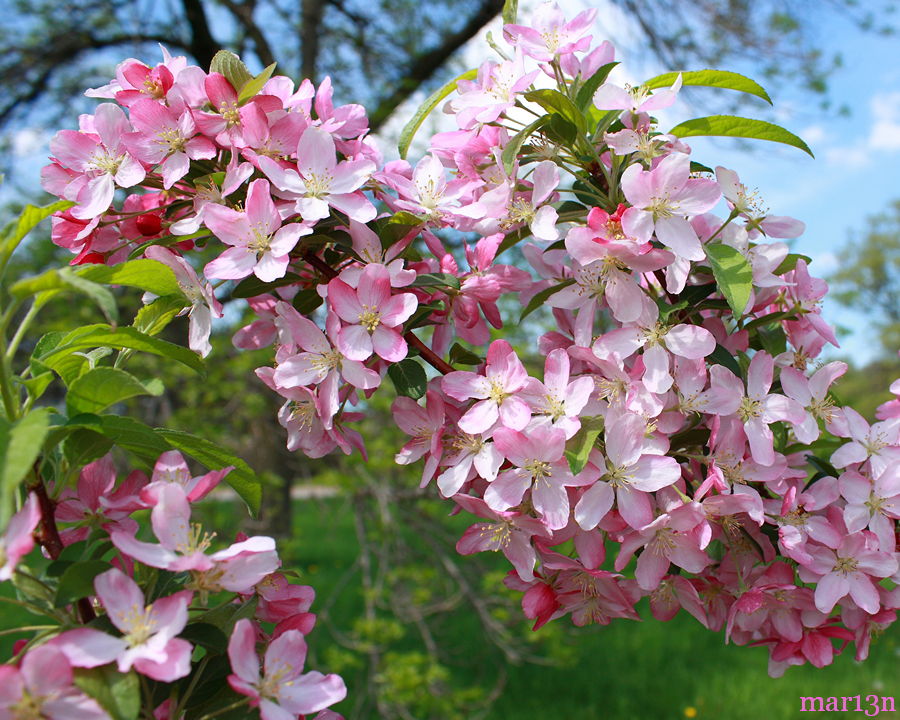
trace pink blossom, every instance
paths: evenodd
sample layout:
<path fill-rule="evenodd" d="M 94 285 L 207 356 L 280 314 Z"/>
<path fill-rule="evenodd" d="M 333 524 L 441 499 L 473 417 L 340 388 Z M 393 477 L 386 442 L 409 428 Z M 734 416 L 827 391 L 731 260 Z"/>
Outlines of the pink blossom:
<path fill-rule="evenodd" d="M 344 213 L 352 220 L 363 223 L 373 220 L 376 214 L 375 208 L 359 190 L 375 169 L 374 163 L 365 159 L 337 162 L 335 144 L 332 135 L 319 127 L 311 127 L 305 130 L 297 146 L 297 170 L 286 168 L 270 158 L 259 157 L 259 166 L 283 195 L 296 201 L 295 209 L 307 223 L 329 217 L 329 206 Z"/>
<path fill-rule="evenodd" d="M 531 407 L 534 413 L 546 417 L 554 427 L 564 430 L 566 438 L 571 438 L 581 426 L 578 416 L 588 401 L 594 388 L 594 380 L 589 376 L 582 376 L 570 380 L 570 358 L 565 349 L 558 348 L 547 354 L 544 371 L 544 381 L 540 382 L 535 378 L 529 378 L 521 394 Z"/>
<path fill-rule="evenodd" d="M 835 419 L 846 432 L 838 431 L 838 434 L 851 437 L 851 441 L 834 451 L 830 462 L 837 468 L 845 468 L 852 464 L 869 460 L 874 471 L 879 472 L 890 465 L 900 463 L 900 418 L 893 418 L 876 423 L 870 427 L 867 421 L 856 411 L 851 408 L 843 408 L 842 418 Z"/>
<path fill-rule="evenodd" d="M 681 468 L 674 458 L 646 453 L 644 447 L 645 421 L 636 414 L 626 412 L 617 417 L 609 414 L 605 430 L 606 446 L 606 457 L 594 450 L 590 462 L 600 471 L 600 478 L 582 496 L 575 508 L 575 519 L 583 529 L 589 530 L 597 526 L 611 509 L 615 499 L 620 514 L 631 527 L 638 530 L 649 524 L 654 519 L 649 493 L 674 484 L 681 476 Z"/>
<path fill-rule="evenodd" d="M 462 556 L 485 551 L 502 551 L 518 573 L 519 578 L 527 582 L 533 579 L 536 554 L 530 539 L 535 536 L 549 537 L 549 532 L 541 521 L 517 512 L 496 512 L 490 509 L 483 500 L 468 495 L 454 495 L 454 501 L 468 511 L 493 522 L 475 524 L 467 529 L 457 544 L 456 549 Z"/>
<path fill-rule="evenodd" d="M 531 490 L 531 502 L 550 530 L 557 530 L 567 526 L 569 519 L 569 502 L 566 488 L 587 484 L 592 481 L 586 477 L 573 475 L 563 455 L 565 447 L 565 433 L 560 429 L 538 425 L 521 432 L 502 427 L 496 430 L 493 437 L 495 446 L 515 467 L 501 473 L 488 487 L 484 494 L 484 500 L 493 511 L 502 512 L 520 504 L 526 491 Z"/>
<path fill-rule="evenodd" d="M 646 303 L 634 326 L 625 326 L 605 334 L 594 343 L 594 352 L 602 358 L 616 357 L 623 360 L 629 357 L 639 348 L 643 348 L 643 359 L 645 367 L 643 382 L 650 391 L 656 393 L 666 392 L 672 385 L 674 381 L 670 373 L 670 353 L 689 359 L 701 359 L 715 351 L 716 341 L 708 329 L 699 326 L 683 323 L 671 326 L 659 320 L 659 309 L 655 303 Z"/>
<path fill-rule="evenodd" d="M 446 374 L 442 381 L 442 390 L 455 399 L 463 401 L 473 398 L 480 400 L 468 410 L 458 423 L 461 430 L 474 434 L 485 432 L 499 420 L 505 426 L 514 430 L 523 430 L 530 419 L 531 411 L 527 403 L 518 394 L 525 386 L 528 378 L 526 370 L 507 341 L 497 340 L 490 345 L 484 375 L 463 371 L 456 371 Z"/>
<path fill-rule="evenodd" d="M 886 578 L 897 572 L 899 561 L 890 553 L 869 549 L 864 532 L 857 532 L 844 537 L 837 549 L 820 546 L 811 549 L 812 562 L 805 566 L 818 577 L 815 593 L 815 605 L 822 613 L 829 613 L 841 599 L 849 595 L 856 604 L 870 614 L 876 614 L 880 608 L 880 600 L 873 578 Z"/>
<path fill-rule="evenodd" d="M 593 24 L 597 9 L 584 10 L 568 23 L 556 2 L 544 2 L 533 12 L 531 26 L 508 24 L 503 27 L 504 37 L 527 55 L 539 61 L 550 61 L 556 58 L 587 50 L 590 44 L 591 36 L 587 34 Z"/>
<path fill-rule="evenodd" d="M 222 306 L 216 298 L 209 283 L 201 282 L 194 269 L 186 259 L 161 246 L 151 246 L 145 252 L 146 257 L 165 264 L 174 272 L 180 288 L 191 303 L 191 307 L 187 311 L 190 319 L 188 344 L 190 348 L 205 358 L 213 349 L 208 340 L 212 330 L 212 317 L 221 318 L 223 314 Z"/>
<path fill-rule="evenodd" d="M 406 357 L 407 343 L 397 329 L 412 315 L 418 305 L 417 297 L 411 293 L 402 293 L 391 295 L 390 273 L 384 265 L 368 264 L 360 275 L 358 288 L 355 290 L 338 277 L 328 283 L 328 296 L 330 304 L 345 323 L 338 334 L 338 347 L 343 355 L 351 360 L 364 361 L 374 353 L 390 362 L 396 362 Z"/>
<path fill-rule="evenodd" d="M 51 644 L 63 652 L 75 667 L 95 667 L 116 661 L 119 672 L 126 673 L 133 667 L 140 673 L 163 682 L 170 682 L 190 674 L 192 645 L 178 637 L 188 621 L 188 609 L 192 594 L 184 591 L 157 600 L 147 606 L 143 593 L 137 584 L 118 569 L 113 568 L 97 576 L 94 581 L 96 593 L 113 625 L 123 633 L 123 637 L 115 637 L 91 628 L 81 628 L 65 632 L 53 639 Z"/>
<path fill-rule="evenodd" d="M 30 492 L 22 508 L 11 517 L 0 539 L 0 582 L 8 580 L 12 577 L 19 561 L 33 549 L 35 542 L 32 534 L 40 521 L 41 514 L 37 496 Z"/>
<path fill-rule="evenodd" d="M 847 364 L 836 361 L 827 364 L 816 371 L 811 377 L 807 378 L 795 368 L 789 367 L 782 369 L 780 376 L 781 384 L 786 394 L 804 408 L 805 416 L 802 422 L 793 426 L 795 435 L 799 442 L 807 444 L 814 442 L 819 436 L 818 420 L 823 420 L 827 425 L 832 419 L 834 414 L 833 401 L 828 398 L 828 387 L 847 371 Z"/>
<path fill-rule="evenodd" d="M 715 181 L 690 177 L 690 158 L 682 153 L 674 153 L 664 158 L 652 171 L 644 171 L 639 164 L 630 165 L 622 175 L 621 186 L 626 198 L 640 212 L 623 217 L 622 226 L 627 235 L 646 243 L 654 233 L 661 243 L 675 252 L 679 257 L 689 260 L 703 260 L 705 256 L 698 237 L 686 218 L 702 214 L 712 209 L 721 197 L 721 192 Z"/>
<path fill-rule="evenodd" d="M 16 720 L 30 718 L 44 718 L 48 720 L 110 720 L 110 716 L 94 700 L 83 693 L 73 684 L 73 674 L 71 664 L 64 654 L 57 648 L 45 644 L 31 649 L 24 657 L 19 668 L 13 665 L 0 665 L 0 717 L 4 720 Z"/>
<path fill-rule="evenodd" d="M 240 279 L 252 273 L 264 282 L 270 282 L 284 276 L 290 260 L 289 255 L 301 236 L 312 233 L 312 228 L 306 225 L 292 222 L 283 226 L 280 215 L 271 197 L 269 183 L 264 180 L 254 180 L 249 187 L 245 212 L 240 212 L 222 205 L 211 205 L 205 208 L 204 222 L 216 236 L 231 247 L 206 266 L 204 271 L 207 277 L 223 279 Z"/>
<path fill-rule="evenodd" d="M 125 141 L 128 148 L 136 158 L 149 165 L 159 165 L 159 171 L 163 179 L 163 188 L 168 189 L 187 174 L 191 160 L 212 159 L 216 153 L 215 145 L 207 138 L 196 135 L 196 127 L 190 112 L 185 110 L 179 114 L 154 100 L 137 100 L 131 108 L 131 120 L 137 131 L 126 136 Z"/>
<path fill-rule="evenodd" d="M 280 720 L 319 711 L 344 699 L 347 691 L 343 681 L 338 675 L 323 675 L 317 672 L 302 673 L 307 651 L 307 646 L 302 634 L 295 630 L 289 630 L 271 642 L 266 650 L 262 672 L 255 645 L 257 632 L 250 620 L 241 618 L 235 625 L 228 646 L 228 654 L 233 674 L 228 677 L 228 683 L 235 691 L 250 698 L 251 706 L 259 708 L 262 720 Z"/>
<path fill-rule="evenodd" d="M 593 104 L 600 110 L 621 110 L 630 112 L 634 115 L 666 108 L 674 104 L 678 93 L 682 86 L 683 79 L 680 73 L 671 87 L 651 94 L 649 89 L 644 86 L 639 86 L 634 88 L 624 89 L 609 83 L 602 84 L 595 92 L 593 98 Z"/>
<path fill-rule="evenodd" d="M 159 497 L 159 491 L 168 484 L 175 484 L 181 487 L 190 502 L 195 502 L 201 499 L 211 492 L 234 467 L 229 466 L 220 470 L 211 471 L 203 475 L 193 477 L 183 455 L 178 451 L 166 451 L 157 459 L 148 485 L 141 490 L 140 498 L 150 506 L 155 505 Z"/>
<path fill-rule="evenodd" d="M 125 136 L 132 128 L 122 109 L 112 103 L 105 103 L 98 106 L 85 131 L 61 130 L 50 142 L 51 152 L 60 165 L 75 172 L 74 179 L 64 188 L 63 197 L 78 204 L 71 211 L 73 217 L 84 220 L 99 216 L 111 206 L 116 185 L 128 189 L 144 180 L 145 172 L 140 162 L 132 156 L 125 144 Z"/>
<path fill-rule="evenodd" d="M 870 478 L 855 470 L 848 470 L 839 477 L 839 485 L 841 494 L 847 502 L 843 511 L 843 517 L 849 534 L 868 528 L 878 537 L 880 549 L 886 552 L 895 552 L 896 545 L 897 520 L 900 520 L 900 464 L 891 464 Z"/>

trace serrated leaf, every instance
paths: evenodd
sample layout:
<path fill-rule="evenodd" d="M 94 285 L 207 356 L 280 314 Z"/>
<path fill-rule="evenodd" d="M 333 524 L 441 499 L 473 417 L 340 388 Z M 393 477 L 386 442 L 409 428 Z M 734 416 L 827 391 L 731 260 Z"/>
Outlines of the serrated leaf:
<path fill-rule="evenodd" d="M 253 595 L 248 601 L 240 605 L 228 604 L 210 610 L 198 616 L 198 621 L 210 624 L 218 628 L 224 633 L 230 637 L 235 623 L 241 619 L 253 617 L 255 613 L 258 602 L 258 595 Z"/>
<path fill-rule="evenodd" d="M 576 105 L 581 111 L 585 111 L 593 105 L 593 97 L 597 89 L 605 82 L 613 68 L 620 63 L 612 62 L 599 67 L 593 75 L 586 79 L 576 95 Z"/>
<path fill-rule="evenodd" d="M 713 136 L 757 139 L 781 143 L 795 147 L 814 157 L 813 153 L 803 140 L 789 131 L 777 125 L 765 121 L 735 116 L 718 115 L 693 119 L 684 122 L 671 129 L 669 133 L 678 137 Z"/>
<path fill-rule="evenodd" d="M 565 455 L 567 459 L 572 473 L 577 474 L 583 471 L 588 461 L 590 453 L 604 428 L 604 421 L 602 417 L 586 417 L 581 419 L 581 427 L 577 433 L 566 442 Z"/>
<path fill-rule="evenodd" d="M 110 347 L 116 349 L 132 349 L 172 359 L 198 372 L 202 372 L 204 368 L 203 360 L 195 353 L 185 348 L 142 333 L 132 327 L 111 328 L 107 325 L 96 324 L 83 327 L 69 333 L 60 340 L 58 345 L 45 354 L 37 358 L 41 363 L 63 375 L 67 364 L 74 352 L 99 347 Z"/>
<path fill-rule="evenodd" d="M 149 463 L 153 463 L 162 454 L 173 447 L 151 427 L 133 418 L 113 415 L 98 415 L 86 413 L 72 417 L 62 429 L 72 429 L 83 428 L 105 436 L 114 444 L 134 454 Z"/>
<path fill-rule="evenodd" d="M 32 205 L 26 205 L 17 218 L 6 225 L 0 233 L 0 264 L 14 252 L 18 245 L 27 235 L 32 230 L 42 221 L 56 212 L 72 207 L 75 203 L 68 201 L 58 201 L 48 205 L 40 207 Z"/>
<path fill-rule="evenodd" d="M 68 268 L 61 268 L 58 274 L 63 284 L 72 288 L 85 295 L 95 302 L 111 325 L 115 325 L 118 320 L 118 308 L 115 298 L 108 288 L 77 274 Z"/>
<path fill-rule="evenodd" d="M 525 141 L 539 128 L 547 121 L 547 117 L 541 117 L 528 125 L 513 136 L 504 148 L 501 154 L 501 160 L 507 175 L 511 175 L 520 150 Z"/>
<path fill-rule="evenodd" d="M 740 367 L 736 359 L 726 348 L 717 343 L 715 350 L 708 356 L 709 362 L 723 366 L 739 377 L 742 375 Z"/>
<path fill-rule="evenodd" d="M 265 84 L 271 77 L 277 64 L 273 63 L 268 66 L 259 74 L 254 77 L 239 88 L 238 97 L 238 104 L 243 105 L 258 94 L 262 89 Z"/>
<path fill-rule="evenodd" d="M 251 298 L 271 292 L 277 288 L 298 283 L 302 279 L 294 273 L 286 273 L 283 277 L 270 282 L 265 282 L 253 275 L 243 279 L 231 292 L 231 298 Z"/>
<path fill-rule="evenodd" d="M 133 287 L 158 296 L 174 295 L 183 296 L 183 292 L 172 269 L 159 261 L 148 258 L 141 258 L 110 266 L 100 265 L 90 265 L 79 268 L 77 274 L 86 279 L 98 283 Z"/>
<path fill-rule="evenodd" d="M 210 72 L 220 73 L 230 82 L 236 92 L 253 79 L 253 77 L 245 65 L 235 53 L 225 50 L 220 50 L 214 56 L 210 65 Z"/>
<path fill-rule="evenodd" d="M 105 666 L 89 669 L 74 669 L 74 684 L 84 692 L 98 702 L 113 720 L 136 720 L 140 712 L 141 696 L 139 680 L 135 672 L 121 673 L 113 663 Z"/>
<path fill-rule="evenodd" d="M 765 89 L 755 81 L 750 78 L 735 72 L 710 69 L 696 71 L 672 72 L 659 75 L 647 81 L 644 85 L 651 89 L 671 87 L 680 73 L 684 86 L 701 86 L 728 89 L 753 95 L 762 99 L 771 105 L 772 101 Z"/>
<path fill-rule="evenodd" d="M 42 449 L 44 440 L 49 430 L 51 408 L 39 408 L 28 413 L 11 424 L 0 417 L 0 489 L 5 499 L 30 472 Z M 3 522 L 8 518 L 0 518 Z"/>
<path fill-rule="evenodd" d="M 205 622 L 194 622 L 187 625 L 182 631 L 179 636 L 191 643 L 202 647 L 214 653 L 220 654 L 227 652 L 228 638 L 219 627 L 211 623 Z"/>
<path fill-rule="evenodd" d="M 65 569 L 60 578 L 54 601 L 55 607 L 63 607 L 81 598 L 90 596 L 95 594 L 94 585 L 94 578 L 112 567 L 108 562 L 97 560 L 88 560 L 73 563 Z"/>
<path fill-rule="evenodd" d="M 71 467 L 82 467 L 106 455 L 113 447 L 113 440 L 106 436 L 96 431 L 84 428 L 74 428 L 65 438 L 62 444 L 63 456 Z"/>
<path fill-rule="evenodd" d="M 585 116 L 567 96 L 554 89 L 540 89 L 524 93 L 525 100 L 536 103 L 550 113 L 560 115 L 571 122 L 581 134 L 586 132 L 587 122 Z"/>
<path fill-rule="evenodd" d="M 186 307 L 184 296 L 167 295 L 159 298 L 141 308 L 136 315 L 132 326 L 140 332 L 150 336 L 154 336 L 160 333 Z"/>
<path fill-rule="evenodd" d="M 457 277 L 448 273 L 423 273 L 418 275 L 415 280 L 411 283 L 410 287 L 437 287 L 443 289 L 449 287 L 459 291 L 460 283 Z"/>
<path fill-rule="evenodd" d="M 155 378 L 145 382 L 120 369 L 109 367 L 98 367 L 83 374 L 70 385 L 66 399 L 67 411 L 70 416 L 82 413 L 98 413 L 117 403 L 135 396 L 145 395 L 158 396 L 162 394 L 164 387 L 161 381 Z"/>
<path fill-rule="evenodd" d="M 407 358 L 389 366 L 388 373 L 399 395 L 409 397 L 416 400 L 424 396 L 427 390 L 427 376 L 424 369 L 419 362 L 412 358 Z"/>
<path fill-rule="evenodd" d="M 186 432 L 162 428 L 154 430 L 158 436 L 174 448 L 190 456 L 212 470 L 219 470 L 231 465 L 233 469 L 223 478 L 245 502 L 254 514 L 258 513 L 261 500 L 261 491 L 262 483 L 257 475 L 244 460 L 214 443 Z"/>
<path fill-rule="evenodd" d="M 466 365 L 470 366 L 479 365 L 483 362 L 483 358 L 464 347 L 458 341 L 451 346 L 448 355 L 448 360 L 451 365 Z"/>
<path fill-rule="evenodd" d="M 459 81 L 464 80 L 474 80 L 477 76 L 477 70 L 473 69 L 463 73 L 434 92 L 425 100 L 402 130 L 399 138 L 398 147 L 400 157 L 405 159 L 414 136 L 425 120 L 438 104 L 455 90 Z"/>
<path fill-rule="evenodd" d="M 569 278 L 542 290 L 535 294 L 521 313 L 519 320 L 520 323 L 530 314 L 545 303 L 548 298 L 563 289 L 571 285 L 576 281 L 572 278 Z"/>
<path fill-rule="evenodd" d="M 723 244 L 712 244 L 704 246 L 719 289 L 726 299 L 735 317 L 740 318 L 743 314 L 752 293 L 753 281 L 752 269 L 748 261 L 740 251 L 730 246 Z"/>
<path fill-rule="evenodd" d="M 782 275 L 795 269 L 796 266 L 799 260 L 804 260 L 808 265 L 813 262 L 811 257 L 801 254 L 789 253 L 780 264 L 773 272 L 774 275 Z"/>

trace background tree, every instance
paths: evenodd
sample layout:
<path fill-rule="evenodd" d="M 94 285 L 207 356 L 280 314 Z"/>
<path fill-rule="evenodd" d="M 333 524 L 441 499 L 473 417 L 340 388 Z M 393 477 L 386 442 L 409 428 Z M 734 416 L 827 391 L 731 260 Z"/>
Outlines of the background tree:
<path fill-rule="evenodd" d="M 900 199 L 897 199 L 884 211 L 867 219 L 865 229 L 858 233 L 852 233 L 850 239 L 838 253 L 838 269 L 829 279 L 834 298 L 846 306 L 864 315 L 867 321 L 866 338 L 871 345 L 880 347 L 880 355 L 864 367 L 854 367 L 841 385 L 841 395 L 858 404 L 860 412 L 872 417 L 876 406 L 892 397 L 887 388 L 900 366 L 897 353 L 900 349 Z M 872 388 L 881 388 L 883 392 L 873 393 Z"/>
<path fill-rule="evenodd" d="M 447 63 L 457 50 L 502 9 L 503 0 L 171 0 L 148 2 L 130 0 L 7 0 L 0 32 L 0 133 L 0 149 L 9 147 L 10 131 L 23 127 L 53 127 L 80 108 L 93 106 L 82 95 L 83 87 L 105 85 L 117 60 L 129 54 L 150 61 L 158 56 L 157 42 L 207 68 L 216 50 L 232 49 L 258 69 L 277 61 L 280 73 L 317 80 L 331 75 L 338 102 L 358 102 L 367 106 L 373 131 L 381 127 L 394 110 L 417 89 L 446 80 L 452 74 Z M 609 0 L 632 19 L 641 36 L 638 41 L 669 67 L 739 67 L 750 65 L 768 79 L 785 79 L 821 96 L 826 105 L 828 73 L 842 62 L 840 56 L 826 56 L 817 45 L 816 32 L 821 26 L 810 20 L 838 13 L 843 20 L 878 33 L 894 33 L 895 0 L 799 0 Z"/>

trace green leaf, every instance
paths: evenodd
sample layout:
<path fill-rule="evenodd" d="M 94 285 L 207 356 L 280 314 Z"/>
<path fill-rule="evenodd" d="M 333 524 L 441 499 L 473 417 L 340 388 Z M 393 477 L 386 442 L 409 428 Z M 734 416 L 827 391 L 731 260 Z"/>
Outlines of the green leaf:
<path fill-rule="evenodd" d="M 752 268 L 744 256 L 736 248 L 723 244 L 712 244 L 705 247 L 707 255 L 720 291 L 724 295 L 735 317 L 740 318 L 743 314 L 752 293 Z"/>
<path fill-rule="evenodd" d="M 30 400 L 34 401 L 40 398 L 54 379 L 54 374 L 50 371 L 46 371 L 22 381 L 17 375 L 13 379 L 25 388 Z"/>
<path fill-rule="evenodd" d="M 576 474 L 582 472 L 587 464 L 590 453 L 604 428 L 604 419 L 598 416 L 581 418 L 581 428 L 566 444 L 565 455 L 568 461 L 572 473 Z"/>
<path fill-rule="evenodd" d="M 161 381 L 155 378 L 144 383 L 125 371 L 110 367 L 100 367 L 89 371 L 79 377 L 70 385 L 66 401 L 68 414 L 72 416 L 82 413 L 97 413 L 117 403 L 132 397 L 143 395 L 160 396 L 165 388 Z"/>
<path fill-rule="evenodd" d="M 83 327 L 69 333 L 61 339 L 58 345 L 46 354 L 38 358 L 41 363 L 63 375 L 67 366 L 71 370 L 72 360 L 80 361 L 80 358 L 71 358 L 74 352 L 100 347 L 111 347 L 117 349 L 132 349 L 169 358 L 202 373 L 205 364 L 197 354 L 185 348 L 142 333 L 132 327 L 122 327 L 115 329 L 103 324 L 96 324 Z"/>
<path fill-rule="evenodd" d="M 586 133 L 587 122 L 585 116 L 567 96 L 554 89 L 540 89 L 524 93 L 525 99 L 536 103 L 552 114 L 557 114 L 572 122 L 580 133 Z"/>
<path fill-rule="evenodd" d="M 239 89 L 238 98 L 238 104 L 243 105 L 258 94 L 262 89 L 265 84 L 271 77 L 277 64 L 273 63 L 268 66 L 259 74 L 243 84 Z"/>
<path fill-rule="evenodd" d="M 599 67 L 593 75 L 586 79 L 584 83 L 578 91 L 576 95 L 576 106 L 583 112 L 593 105 L 593 97 L 597 90 L 606 80 L 612 69 L 620 63 L 612 62 Z"/>
<path fill-rule="evenodd" d="M 94 578 L 112 567 L 108 562 L 97 560 L 88 560 L 74 563 L 65 569 L 60 578 L 54 602 L 55 607 L 63 607 L 81 598 L 90 596 L 95 594 L 94 583 Z"/>
<path fill-rule="evenodd" d="M 234 625 L 241 619 L 254 617 L 258 601 L 258 595 L 253 595 L 248 601 L 240 605 L 231 603 L 209 610 L 198 617 L 199 622 L 210 624 L 218 628 L 227 636 L 231 635 Z"/>
<path fill-rule="evenodd" d="M 546 300 L 553 295 L 563 289 L 571 285 L 576 281 L 572 278 L 569 278 L 542 290 L 535 294 L 521 313 L 519 320 L 520 323 L 535 310 L 545 304 Z"/>
<path fill-rule="evenodd" d="M 773 271 L 773 274 L 778 275 L 782 275 L 790 271 L 794 270 L 799 260 L 804 260 L 808 265 L 812 262 L 812 258 L 803 254 L 789 253 L 780 264 L 777 269 Z"/>
<path fill-rule="evenodd" d="M 797 148 L 814 157 L 813 153 L 802 139 L 780 126 L 760 120 L 732 116 L 718 115 L 689 120 L 680 124 L 668 132 L 678 137 L 709 136 L 716 136 L 766 140 L 786 144 Z"/>
<path fill-rule="evenodd" d="M 136 720 L 140 712 L 141 695 L 139 681 L 135 672 L 121 673 L 113 663 L 105 666 L 89 669 L 76 669 L 74 673 L 74 684 L 91 697 L 115 720 Z"/>
<path fill-rule="evenodd" d="M 133 287 L 158 296 L 172 295 L 183 296 L 183 292 L 172 269 L 160 262 L 149 258 L 142 258 L 110 266 L 100 265 L 94 265 L 82 266 L 77 272 L 82 277 L 97 283 Z"/>
<path fill-rule="evenodd" d="M 726 348 L 721 345 L 717 344 L 715 349 L 708 357 L 710 362 L 721 365 L 729 370 L 739 377 L 742 375 L 740 367 L 736 359 Z"/>
<path fill-rule="evenodd" d="M 504 148 L 501 154 L 501 159 L 507 175 L 511 175 L 517 159 L 520 150 L 524 142 L 538 129 L 547 121 L 547 117 L 540 117 L 528 125 L 513 136 Z"/>
<path fill-rule="evenodd" d="M 424 369 L 419 362 L 412 358 L 407 358 L 389 366 L 388 373 L 395 386 L 398 395 L 409 397 L 416 400 L 424 396 L 427 390 L 427 377 Z"/>
<path fill-rule="evenodd" d="M 443 289 L 449 287 L 459 291 L 460 283 L 457 277 L 448 273 L 423 273 L 418 275 L 415 280 L 411 283 L 410 287 L 436 287 Z"/>
<path fill-rule="evenodd" d="M 277 288 L 284 286 L 296 284 L 301 280 L 300 276 L 293 273 L 287 273 L 283 277 L 270 282 L 264 282 L 252 274 L 238 283 L 231 293 L 231 298 L 251 298 L 271 292 Z"/>
<path fill-rule="evenodd" d="M 733 90 L 753 95 L 762 99 L 771 105 L 772 101 L 765 89 L 753 80 L 741 74 L 728 71 L 707 69 L 697 71 L 671 72 L 657 76 L 647 81 L 644 85 L 651 89 L 671 87 L 680 73 L 684 86 L 699 86 L 720 88 Z"/>
<path fill-rule="evenodd" d="M 211 62 L 210 68 L 210 72 L 216 72 L 222 74 L 231 84 L 235 90 L 237 92 L 254 78 L 236 53 L 225 50 L 220 50 L 214 56 Z"/>
<path fill-rule="evenodd" d="M 466 365 L 471 366 L 480 365 L 484 359 L 473 352 L 462 346 L 459 342 L 455 342 L 451 347 L 449 351 L 448 357 L 450 365 Z"/>
<path fill-rule="evenodd" d="M 132 418 L 113 415 L 97 415 L 86 413 L 72 417 L 62 429 L 73 429 L 83 428 L 104 436 L 120 447 L 131 452 L 149 463 L 153 463 L 162 453 L 172 449 L 171 445 L 152 428 L 145 424 Z"/>
<path fill-rule="evenodd" d="M 505 0 L 501 15 L 503 24 L 516 24 L 518 7 L 518 0 Z"/>
<path fill-rule="evenodd" d="M 455 90 L 459 81 L 464 80 L 474 80 L 477 76 L 477 70 L 473 69 L 460 75 L 437 90 L 428 97 L 405 126 L 401 132 L 398 144 L 399 153 L 401 158 L 405 159 L 414 136 L 425 120 L 438 104 Z"/>
<path fill-rule="evenodd" d="M 324 303 L 324 299 L 318 293 L 317 289 L 313 287 L 298 292 L 295 296 L 292 302 L 295 309 L 302 315 L 308 315 Z"/>
<path fill-rule="evenodd" d="M 110 290 L 95 282 L 76 274 L 69 268 L 61 268 L 58 273 L 61 280 L 64 284 L 87 296 L 96 303 L 110 324 L 115 325 L 118 320 L 118 309 L 115 297 Z"/>
<path fill-rule="evenodd" d="M 0 419 L 0 489 L 5 499 L 28 474 L 39 456 L 50 425 L 49 416 L 52 408 L 40 408 L 30 412 L 12 423 Z M 0 518 L 4 522 L 8 518 Z"/>
<path fill-rule="evenodd" d="M 195 645 L 201 646 L 210 651 L 217 654 L 221 654 L 227 652 L 228 638 L 219 627 L 211 623 L 205 622 L 195 622 L 187 625 L 178 636 Z"/>
<path fill-rule="evenodd" d="M 168 295 L 159 298 L 141 308 L 136 315 L 132 326 L 138 331 L 146 335 L 154 336 L 160 333 L 185 307 L 185 300 L 183 296 Z"/>
<path fill-rule="evenodd" d="M 261 480 L 245 461 L 230 452 L 207 440 L 182 431 L 160 428 L 155 429 L 156 435 L 168 443 L 174 448 L 192 457 L 213 471 L 230 466 L 234 468 L 223 478 L 245 502 L 254 514 L 258 512 L 261 499 Z"/>
<path fill-rule="evenodd" d="M 29 232 L 45 219 L 56 212 L 72 207 L 75 203 L 68 201 L 58 201 L 49 205 L 41 207 L 26 205 L 18 217 L 5 226 L 0 234 L 0 264 L 13 253 L 16 248 Z"/>
<path fill-rule="evenodd" d="M 63 456 L 72 467 L 82 467 L 106 455 L 113 448 L 113 441 L 103 434 L 86 428 L 74 428 L 65 438 L 62 445 Z"/>

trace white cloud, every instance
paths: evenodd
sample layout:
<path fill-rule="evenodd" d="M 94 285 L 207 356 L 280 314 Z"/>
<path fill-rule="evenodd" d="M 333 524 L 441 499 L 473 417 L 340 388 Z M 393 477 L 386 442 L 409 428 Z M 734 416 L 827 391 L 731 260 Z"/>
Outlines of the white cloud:
<path fill-rule="evenodd" d="M 44 149 L 49 139 L 46 132 L 28 128 L 14 132 L 11 139 L 13 157 L 24 158 L 29 156 L 40 150 Z"/>
<path fill-rule="evenodd" d="M 900 124 L 897 120 L 900 115 L 900 92 L 890 92 L 873 96 L 870 101 L 870 107 L 875 120 L 868 139 L 868 144 L 871 149 L 886 150 L 900 150 Z"/>

